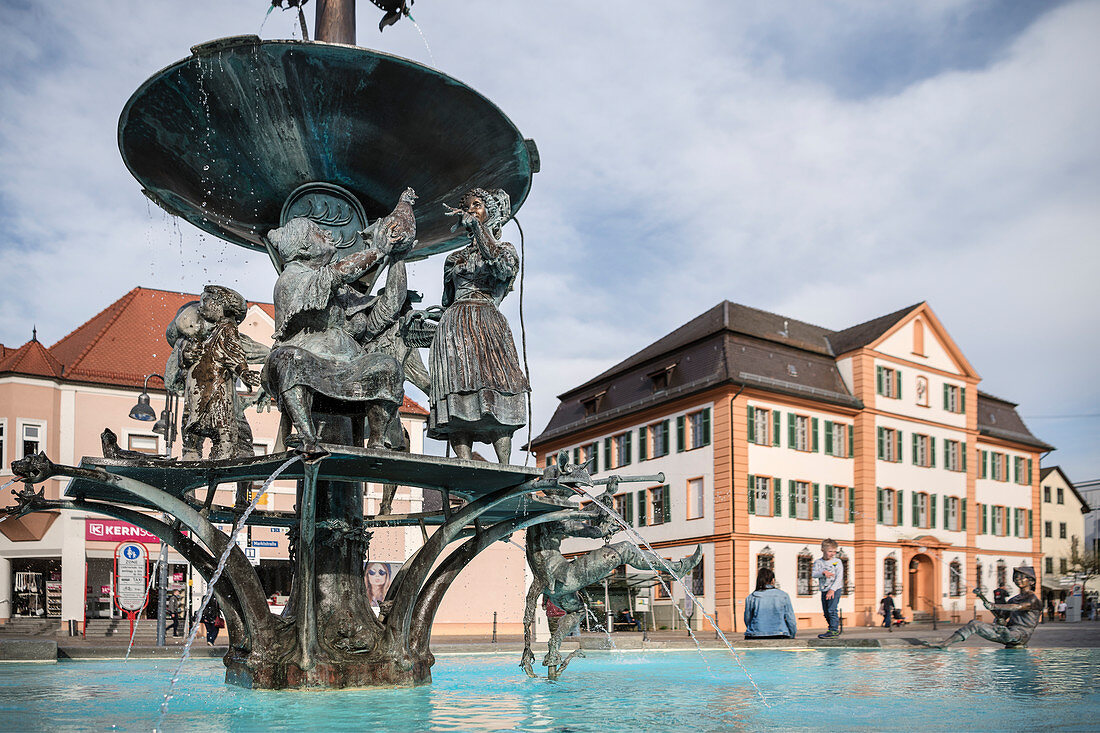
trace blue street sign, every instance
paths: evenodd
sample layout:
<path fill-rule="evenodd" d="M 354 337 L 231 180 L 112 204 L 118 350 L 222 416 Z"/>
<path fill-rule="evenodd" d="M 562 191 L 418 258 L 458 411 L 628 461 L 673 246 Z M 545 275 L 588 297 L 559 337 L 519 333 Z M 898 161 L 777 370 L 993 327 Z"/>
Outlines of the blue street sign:
<path fill-rule="evenodd" d="M 255 547 L 278 547 L 278 541 L 268 540 L 252 540 L 251 545 Z"/>
<path fill-rule="evenodd" d="M 136 546 L 131 545 L 123 548 L 123 555 L 128 559 L 133 560 L 138 558 L 140 551 Z"/>

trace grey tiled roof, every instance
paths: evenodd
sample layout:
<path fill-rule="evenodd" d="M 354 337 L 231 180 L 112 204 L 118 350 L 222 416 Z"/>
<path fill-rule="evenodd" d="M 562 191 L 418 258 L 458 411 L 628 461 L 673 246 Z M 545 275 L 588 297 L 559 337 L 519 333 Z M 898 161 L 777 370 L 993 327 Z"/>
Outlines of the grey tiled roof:
<path fill-rule="evenodd" d="M 1015 409 L 1016 404 L 981 391 L 978 391 L 978 427 L 980 435 L 1031 445 L 1044 450 L 1054 450 L 1053 446 L 1049 445 L 1032 434 Z"/>

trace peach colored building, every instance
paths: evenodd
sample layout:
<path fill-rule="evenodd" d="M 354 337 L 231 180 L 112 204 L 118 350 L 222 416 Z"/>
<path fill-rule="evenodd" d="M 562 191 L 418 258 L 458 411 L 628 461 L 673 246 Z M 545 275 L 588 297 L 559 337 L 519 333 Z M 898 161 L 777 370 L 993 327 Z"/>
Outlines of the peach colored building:
<path fill-rule="evenodd" d="M 138 287 L 47 349 L 36 337 L 15 350 L 0 345 L 0 485 L 11 480 L 10 462 L 30 452 L 44 451 L 55 462 L 74 465 L 84 456 L 101 456 L 100 433 L 107 426 L 117 434 L 122 448 L 165 454 L 167 446 L 151 425 L 129 418 L 147 374 L 162 374 L 169 351 L 163 330 L 180 307 L 198 296 Z M 134 527 L 102 516 L 66 512 L 34 514 L 0 523 L 0 624 L 14 615 L 71 621 L 120 615 L 112 602 L 113 554 L 121 539 L 139 539 L 155 560 L 161 549 L 155 537 L 138 535 Z M 498 612 L 502 631 L 519 629 L 526 576 L 522 550 L 502 543 L 478 559 L 460 577 L 437 615 L 436 633 L 481 633 L 491 628 L 494 610 Z M 290 575 L 286 532 L 279 528 L 251 527 L 241 541 L 255 558 L 266 589 L 275 595 L 289 591 Z M 369 551 L 369 561 L 399 565 L 424 541 L 419 528 L 388 528 L 375 531 Z M 241 332 L 270 345 L 274 326 L 272 305 L 251 302 Z M 279 417 L 277 410 L 260 413 L 250 407 L 246 413 L 254 434 L 257 453 L 273 448 Z M 426 410 L 406 396 L 401 415 L 415 452 L 422 452 Z M 168 550 L 171 587 L 190 587 L 194 597 L 202 590 L 202 582 L 173 550 Z M 258 511 L 293 509 L 295 483 L 278 481 L 258 505 Z M 400 487 L 394 502 L 395 513 L 415 512 L 439 497 L 419 489 Z M 468 587 L 470 577 L 496 577 L 514 586 L 483 593 Z M 164 409 L 163 383 L 155 377 L 148 384 L 155 412 Z M 366 514 L 377 513 L 382 488 L 369 484 L 364 507 Z M 46 492 L 50 498 L 60 497 L 65 481 L 47 481 Z M 233 504 L 229 489 L 218 492 L 218 503 Z M 4 489 L 0 505 L 11 504 L 11 495 Z"/>
<path fill-rule="evenodd" d="M 877 624 L 879 600 L 889 593 L 908 618 L 932 613 L 962 619 L 976 613 L 972 589 L 979 585 L 989 592 L 1014 565 L 1029 564 L 1042 576 L 1039 528 L 1039 458 L 1052 448 L 1031 434 L 1009 402 L 979 391 L 980 376 L 925 302 L 844 330 L 834 331 L 726 301 L 589 381 L 562 394 L 554 416 L 532 444 L 541 461 L 563 449 L 577 459 L 597 457 L 598 475 L 665 473 L 663 485 L 630 485 L 614 499 L 618 509 L 647 541 L 673 559 L 702 544 L 705 558 L 689 580 L 695 595 L 726 631 L 742 628 L 743 603 L 761 567 L 772 567 L 780 586 L 790 594 L 801 627 L 822 626 L 821 600 L 809 572 L 823 538 L 835 538 L 848 573 L 840 608 L 847 624 Z M 671 626 L 678 589 L 670 599 L 654 587 L 651 600 L 656 623 Z M 593 545 L 576 539 L 562 548 L 575 552 Z"/>

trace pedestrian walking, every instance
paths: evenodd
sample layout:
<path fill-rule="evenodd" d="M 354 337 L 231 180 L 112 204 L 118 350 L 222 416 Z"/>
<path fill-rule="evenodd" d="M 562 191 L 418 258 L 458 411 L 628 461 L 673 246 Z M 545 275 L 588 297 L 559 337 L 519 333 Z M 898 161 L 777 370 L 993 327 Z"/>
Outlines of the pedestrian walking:
<path fill-rule="evenodd" d="M 166 632 L 171 629 L 173 637 L 179 637 L 181 634 L 179 627 L 181 603 L 181 599 L 178 592 L 173 592 L 169 594 L 166 603 L 166 609 L 170 623 L 166 628 Z"/>
<path fill-rule="evenodd" d="M 887 627 L 892 633 L 893 623 L 894 601 L 892 595 L 886 594 L 881 601 L 879 611 L 883 616 L 883 626 Z"/>
<path fill-rule="evenodd" d="M 216 600 L 212 597 L 200 619 L 206 629 L 206 639 L 209 646 L 213 646 L 217 639 L 219 633 L 220 609 Z"/>

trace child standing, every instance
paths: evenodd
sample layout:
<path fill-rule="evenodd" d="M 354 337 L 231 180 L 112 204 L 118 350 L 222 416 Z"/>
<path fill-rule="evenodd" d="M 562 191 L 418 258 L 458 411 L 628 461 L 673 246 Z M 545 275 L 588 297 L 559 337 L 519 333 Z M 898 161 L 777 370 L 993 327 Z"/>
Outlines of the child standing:
<path fill-rule="evenodd" d="M 843 565 L 837 556 L 838 544 L 833 539 L 826 539 L 821 543 L 822 557 L 815 561 L 812 572 L 812 577 L 818 579 L 824 615 L 828 625 L 828 631 L 818 636 L 823 639 L 835 638 L 841 635 L 839 620 L 838 605 L 844 584 L 844 572 Z"/>

